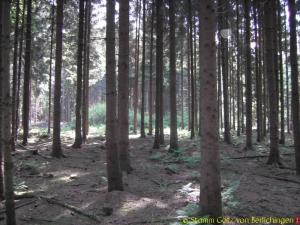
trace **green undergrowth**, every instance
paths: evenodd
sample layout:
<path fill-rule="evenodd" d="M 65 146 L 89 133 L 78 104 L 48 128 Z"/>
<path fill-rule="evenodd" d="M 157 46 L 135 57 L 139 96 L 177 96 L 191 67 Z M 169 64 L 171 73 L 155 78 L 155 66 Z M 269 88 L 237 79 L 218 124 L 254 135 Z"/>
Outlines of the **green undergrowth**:
<path fill-rule="evenodd" d="M 149 157 L 150 160 L 164 162 L 162 163 L 168 164 L 167 167 L 171 167 L 169 169 L 176 171 L 176 167 L 179 167 L 175 164 L 184 164 L 186 167 L 191 169 L 196 167 L 199 164 L 200 160 L 200 154 L 191 153 L 188 149 L 184 148 L 180 148 L 173 150 L 166 153 L 157 152 Z"/>

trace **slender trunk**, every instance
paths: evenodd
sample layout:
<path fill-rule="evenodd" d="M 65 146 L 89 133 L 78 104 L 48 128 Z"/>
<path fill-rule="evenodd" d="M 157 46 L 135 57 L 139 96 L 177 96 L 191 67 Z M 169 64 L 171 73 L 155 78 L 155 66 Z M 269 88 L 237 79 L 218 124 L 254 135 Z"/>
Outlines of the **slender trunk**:
<path fill-rule="evenodd" d="M 279 77 L 280 103 L 280 138 L 279 143 L 281 144 L 285 144 L 285 126 L 284 115 L 285 109 L 284 111 L 285 106 L 284 99 L 284 88 L 283 71 L 283 67 L 282 42 L 282 29 L 281 24 L 282 26 L 281 17 L 281 7 L 280 0 L 277 0 L 278 10 L 277 9 L 278 17 L 278 41 L 279 61 Z"/>
<path fill-rule="evenodd" d="M 18 53 L 19 25 L 20 5 L 20 0 L 17 0 L 16 3 L 16 10 L 15 29 L 14 43 L 13 62 L 13 77 L 12 81 L 13 85 L 12 90 L 12 123 L 11 127 L 12 131 L 11 136 L 12 134 L 12 147 L 13 151 L 15 149 L 16 135 L 16 108 L 17 88 L 17 75 L 18 57 Z"/>
<path fill-rule="evenodd" d="M 50 134 L 51 126 L 51 115 L 52 97 L 52 64 L 53 52 L 54 34 L 54 25 L 55 21 L 54 18 L 55 10 L 54 1 L 52 2 L 51 11 L 51 32 L 50 49 L 50 57 L 49 74 L 49 81 L 48 88 L 49 86 L 48 109 L 48 134 Z"/>
<path fill-rule="evenodd" d="M 176 82 L 177 84 L 176 77 L 176 47 L 175 28 L 176 30 L 175 23 L 175 4 L 174 0 L 169 0 L 169 13 L 170 39 L 170 46 L 169 44 L 170 50 L 170 151 L 174 150 L 178 148 L 177 124 L 177 107 L 176 88 Z"/>
<path fill-rule="evenodd" d="M 245 36 L 246 56 L 246 75 L 245 73 L 246 79 L 246 148 L 248 149 L 252 149 L 252 82 L 251 61 L 251 48 L 250 44 L 251 40 L 250 25 L 250 10 L 251 6 L 249 0 L 245 0 L 244 2 L 245 8 L 244 6 L 245 16 Z"/>
<path fill-rule="evenodd" d="M 90 48 L 91 18 L 91 10 L 92 12 L 91 5 L 91 0 L 87 0 L 86 2 L 85 15 L 85 24 L 84 45 L 84 66 L 83 73 L 84 71 L 83 80 L 83 97 L 82 118 L 82 136 L 83 142 L 86 142 L 88 133 L 89 131 L 89 72 L 90 52 Z"/>
<path fill-rule="evenodd" d="M 144 112 L 145 114 L 145 48 L 146 22 L 146 4 L 145 0 L 143 0 L 143 31 L 142 50 L 142 75 L 141 94 L 141 132 L 141 136 L 143 139 L 146 135 L 145 134 L 145 126 L 144 121 L 145 117 Z"/>
<path fill-rule="evenodd" d="M 26 40 L 25 59 L 24 74 L 23 95 L 23 112 L 22 116 L 23 116 L 22 120 L 23 126 L 23 145 L 27 145 L 28 141 L 29 127 L 29 122 L 30 102 L 30 96 L 31 68 L 31 18 L 32 4 L 32 0 L 27 0 L 27 12 L 26 33 Z"/>
<path fill-rule="evenodd" d="M 133 129 L 133 133 L 136 134 L 137 130 L 138 103 L 139 87 L 139 60 L 140 50 L 139 52 L 140 46 L 140 0 L 137 0 L 137 11 L 136 13 L 137 17 L 136 36 L 136 43 L 135 62 L 135 69 L 134 88 L 134 98 L 133 102 L 134 112 L 134 122 L 133 120 L 134 125 Z"/>
<path fill-rule="evenodd" d="M 265 2 L 264 9 L 265 45 L 265 61 L 267 74 L 269 103 L 269 109 L 270 131 L 270 153 L 267 164 L 280 164 L 279 152 L 278 145 L 278 114 L 277 95 L 276 88 L 277 84 L 277 80 L 275 68 L 276 67 L 275 60 L 275 46 L 274 37 L 276 34 L 274 23 L 274 14 L 276 14 L 275 7 L 275 0 L 270 0 Z"/>
<path fill-rule="evenodd" d="M 17 85 L 16 104 L 16 130 L 15 135 L 16 135 L 15 139 L 17 140 L 18 136 L 19 120 L 19 114 L 20 96 L 21 77 L 22 62 L 23 50 L 23 40 L 24 32 L 25 16 L 25 12 L 26 0 L 23 0 L 22 19 L 22 21 L 20 33 L 21 35 L 19 41 L 19 52 L 18 57 L 19 55 L 18 62 L 18 72 Z"/>
<path fill-rule="evenodd" d="M 180 54 L 180 59 L 181 75 L 181 81 L 180 79 L 181 85 L 180 84 L 181 90 L 181 98 L 180 96 L 181 100 L 181 129 L 184 129 L 185 125 L 184 122 L 184 94 L 183 96 L 184 89 L 183 84 L 184 86 L 183 80 L 184 76 L 183 75 L 183 42 L 184 42 L 182 37 L 181 43 Z M 183 37 L 183 34 L 182 35 Z"/>
<path fill-rule="evenodd" d="M 288 24 L 284 23 L 284 43 L 285 61 L 285 75 L 286 79 L 285 84 L 286 82 L 286 116 L 287 132 L 290 133 L 290 99 L 289 94 L 290 96 L 289 85 L 289 70 L 288 66 L 289 62 L 288 57 L 288 47 L 287 34 L 288 36 L 287 29 L 287 25 Z M 285 6 L 283 11 L 284 13 L 284 21 L 286 21 L 286 15 Z"/>
<path fill-rule="evenodd" d="M 238 0 L 236 0 L 237 9 L 236 12 L 237 21 L 236 24 L 236 36 L 237 56 L 236 54 L 237 60 L 237 75 L 236 73 L 237 79 L 237 136 L 240 136 L 241 132 L 241 117 L 240 119 L 241 111 L 241 90 L 240 92 L 241 86 L 240 88 L 241 81 L 240 76 L 241 78 L 240 68 L 241 70 L 240 61 L 240 53 L 241 49 L 240 45 L 239 28 L 239 21 L 240 21 Z"/>
<path fill-rule="evenodd" d="M 294 141 L 295 155 L 296 169 L 296 173 L 299 177 L 300 173 L 300 133 L 299 110 L 299 97 L 298 74 L 298 70 L 297 47 L 296 24 L 296 11 L 295 0 L 288 0 L 289 11 L 290 37 L 290 59 L 291 64 L 292 96 L 292 113 L 293 129 Z"/>
<path fill-rule="evenodd" d="M 230 128 L 229 117 L 229 108 L 228 87 L 228 41 L 227 37 L 222 37 L 222 34 L 221 36 L 221 41 L 222 61 L 222 68 L 223 88 L 223 97 L 224 117 L 224 141 L 228 144 L 232 143 L 231 142 Z M 226 33 L 225 29 L 228 29 L 227 18 L 227 4 L 225 0 L 219 0 L 219 4 L 222 9 L 223 14 L 219 16 L 220 24 L 220 30 L 224 32 L 225 31 Z"/>
<path fill-rule="evenodd" d="M 153 38 L 154 20 L 154 3 L 152 3 L 151 21 L 150 41 L 150 53 L 149 78 L 149 89 L 148 102 L 149 108 L 148 106 L 149 114 L 149 135 L 152 135 L 153 133 L 153 124 L 152 126 L 153 120 Z"/>
<path fill-rule="evenodd" d="M 107 1 L 106 34 L 106 156 L 107 168 L 108 188 L 108 192 L 117 190 L 122 191 L 123 187 L 122 174 L 120 166 L 118 144 L 117 116 L 117 110 L 116 81 L 116 73 L 115 44 L 115 0 Z"/>
<path fill-rule="evenodd" d="M 161 0 L 156 0 L 156 37 L 157 35 L 156 42 L 156 92 L 155 113 L 155 136 L 153 149 L 158 149 L 160 146 L 162 140 L 161 139 L 161 131 L 162 133 L 161 126 L 161 112 L 162 112 L 161 108 L 163 107 L 162 102 L 162 94 L 163 96 L 162 90 L 163 72 L 163 17 L 162 13 L 163 7 L 163 1 Z"/>
<path fill-rule="evenodd" d="M 191 83 L 191 135 L 191 139 L 193 139 L 195 135 L 195 87 L 194 70 L 193 51 L 193 33 L 192 14 L 192 10 L 191 12 L 192 5 L 191 0 L 188 0 L 188 13 L 189 31 L 190 49 L 190 77 Z"/>
<path fill-rule="evenodd" d="M 120 14 L 119 35 L 119 49 L 118 80 L 118 109 L 119 131 L 119 141 L 118 145 L 120 153 L 120 162 L 121 170 L 125 171 L 129 173 L 133 170 L 130 164 L 129 149 L 129 127 L 128 114 L 129 104 L 128 106 L 129 98 L 128 86 L 129 84 L 129 0 L 120 1 L 119 10 Z"/>
<path fill-rule="evenodd" d="M 53 117 L 53 135 L 52 152 L 52 156 L 59 158 L 63 156 L 63 154 L 61 146 L 60 129 L 61 115 L 61 84 L 62 62 L 62 50 L 63 44 L 62 46 L 63 24 L 63 1 L 61 1 L 57 0 L 56 13 L 56 43 L 55 66 L 55 75 L 54 94 Z"/>
<path fill-rule="evenodd" d="M 79 14 L 78 35 L 78 41 L 77 46 L 78 44 L 77 55 L 77 76 L 76 107 L 76 112 L 75 137 L 75 141 L 73 145 L 71 146 L 74 148 L 80 148 L 82 143 L 82 119 L 81 115 L 82 111 L 82 77 L 83 70 L 82 66 L 83 52 L 84 29 L 84 0 L 80 0 L 79 9 Z"/>

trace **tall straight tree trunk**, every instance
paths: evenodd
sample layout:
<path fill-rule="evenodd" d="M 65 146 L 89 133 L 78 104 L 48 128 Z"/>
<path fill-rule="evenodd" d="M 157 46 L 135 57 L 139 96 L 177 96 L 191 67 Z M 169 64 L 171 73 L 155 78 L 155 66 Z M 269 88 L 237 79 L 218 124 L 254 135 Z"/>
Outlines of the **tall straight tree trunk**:
<path fill-rule="evenodd" d="M 48 87 L 49 91 L 48 104 L 48 134 L 50 134 L 51 128 L 51 116 L 52 98 L 52 64 L 53 52 L 54 34 L 54 28 L 55 18 L 54 20 L 55 13 L 55 9 L 54 0 L 53 0 L 51 8 L 51 29 L 50 46 L 50 57 L 49 74 L 49 80 Z"/>
<path fill-rule="evenodd" d="M 224 117 L 224 141 L 228 144 L 232 143 L 231 142 L 230 128 L 229 115 L 229 106 L 228 85 L 228 41 L 227 37 L 222 37 L 222 34 L 221 36 L 221 41 L 222 61 L 222 68 L 223 88 L 223 97 Z M 227 13 L 228 9 L 226 0 L 219 0 L 219 6 L 221 7 L 222 15 L 219 15 L 219 19 L 220 25 L 219 29 L 224 32 L 227 28 L 228 30 Z"/>
<path fill-rule="evenodd" d="M 270 153 L 267 164 L 280 164 L 279 152 L 278 143 L 278 116 L 277 93 L 276 88 L 277 82 L 276 84 L 277 79 L 275 69 L 275 48 L 274 37 L 276 34 L 274 23 L 274 12 L 276 15 L 276 10 L 274 6 L 277 2 L 274 0 L 270 0 L 264 3 L 264 25 L 265 31 L 264 29 L 265 35 L 265 62 L 267 74 L 269 103 L 269 111 L 270 133 Z"/>
<path fill-rule="evenodd" d="M 23 145 L 27 145 L 28 141 L 29 127 L 29 122 L 30 102 L 30 92 L 31 72 L 31 18 L 32 4 L 32 0 L 27 0 L 27 12 L 26 33 L 26 40 L 25 59 L 24 74 L 23 95 L 23 111 L 22 115 L 23 131 Z"/>
<path fill-rule="evenodd" d="M 192 14 L 192 9 L 191 11 L 192 5 L 191 0 L 188 0 L 188 14 L 189 32 L 190 50 L 190 64 L 191 90 L 191 135 L 191 139 L 193 139 L 195 135 L 195 86 L 194 71 L 193 52 L 193 33 Z"/>
<path fill-rule="evenodd" d="M 0 198 L 1 202 L 4 198 L 4 194 L 3 171 L 3 146 L 4 148 L 3 141 L 2 126 L 3 116 L 3 112 L 1 102 L 3 98 L 2 85 L 3 84 L 2 77 L 2 71 L 1 69 L 0 72 Z M 3 23 L 2 15 L 3 17 L 2 12 L 3 12 L 2 8 L 3 6 L 1 1 L 0 4 L 0 68 L 2 69 L 2 60 L 3 62 L 2 53 L 2 48 L 5 46 L 3 45 L 2 47 L 2 21 Z"/>
<path fill-rule="evenodd" d="M 12 117 L 11 115 L 12 121 L 12 126 L 11 124 L 12 131 L 11 136 L 12 134 L 13 143 L 12 141 L 13 147 L 12 149 L 15 149 L 16 133 L 16 108 L 17 88 L 17 75 L 18 57 L 18 53 L 19 25 L 20 5 L 20 0 L 17 0 L 16 3 L 16 13 L 14 39 L 14 43 L 13 62 L 13 77 L 12 82 L 13 80 L 12 95 Z"/>
<path fill-rule="evenodd" d="M 170 40 L 170 46 L 169 44 L 170 50 L 170 151 L 175 150 L 178 148 L 177 124 L 177 113 L 176 82 L 176 47 L 175 28 L 176 30 L 175 23 L 175 6 L 176 2 L 173 0 L 169 0 L 169 14 Z"/>
<path fill-rule="evenodd" d="M 0 100 L 0 111 L 2 111 L 2 115 L 0 127 L 1 129 L 1 141 L 3 149 L 1 149 L 3 153 L 4 163 L 4 167 L 5 201 L 6 223 L 8 225 L 16 225 L 15 207 L 14 198 L 13 175 L 13 163 L 11 154 L 13 137 L 11 135 L 11 118 L 12 114 L 11 109 L 10 82 L 10 73 L 9 69 L 10 63 L 10 21 L 10 16 L 11 4 L 8 0 L 6 1 L 1 1 L 0 4 L 1 25 L 0 26 L 0 48 L 1 53 L 0 58 L 2 58 L 0 65 L 0 87 L 1 93 L 0 97 L 2 97 Z"/>
<path fill-rule="evenodd" d="M 128 89 L 129 83 L 129 0 L 120 1 L 119 10 L 120 15 L 119 34 L 119 48 L 118 79 L 118 109 L 119 131 L 119 141 L 118 145 L 120 152 L 120 165 L 122 170 L 128 173 L 132 172 L 132 168 L 130 164 L 129 147 L 129 123 L 128 119 L 129 101 L 129 93 Z"/>
<path fill-rule="evenodd" d="M 258 24 L 257 20 L 259 19 L 257 9 L 258 11 L 258 1 L 256 0 L 254 1 L 253 2 L 254 22 L 254 30 L 255 44 L 256 42 L 255 49 L 255 66 L 256 86 L 256 106 L 257 126 L 257 142 L 260 142 L 262 139 L 262 133 L 261 135 L 262 127 L 262 90 L 261 86 L 262 80 L 261 81 L 262 76 L 261 71 L 260 52 L 260 43 L 258 39 Z"/>
<path fill-rule="evenodd" d="M 237 79 L 237 136 L 240 136 L 241 132 L 241 92 L 241 81 L 240 76 L 241 78 L 240 67 L 241 69 L 240 62 L 240 54 L 241 48 L 240 44 L 239 29 L 240 22 L 239 9 L 239 0 L 236 0 L 236 8 L 237 6 L 236 13 L 237 20 L 236 25 L 236 37 L 237 55 L 236 53 L 237 61 L 237 75 L 236 73 Z"/>
<path fill-rule="evenodd" d="M 106 34 L 106 154 L 107 168 L 108 188 L 108 192 L 116 190 L 122 191 L 123 189 L 122 174 L 120 166 L 118 144 L 117 116 L 117 109 L 116 104 L 117 100 L 116 91 L 116 73 L 115 44 L 115 0 L 107 1 Z"/>
<path fill-rule="evenodd" d="M 88 133 L 89 131 L 89 72 L 90 52 L 90 48 L 91 18 L 91 0 L 87 0 L 86 2 L 85 15 L 85 21 L 84 52 L 84 64 L 83 73 L 84 71 L 83 80 L 83 94 L 82 119 L 82 136 L 83 142 L 86 142 Z"/>
<path fill-rule="evenodd" d="M 283 71 L 283 67 L 282 42 L 282 29 L 281 24 L 282 26 L 281 13 L 281 5 L 280 0 L 277 0 L 277 4 L 278 22 L 278 46 L 279 56 L 278 54 L 279 60 L 279 87 L 280 107 L 280 136 L 279 143 L 281 144 L 285 144 L 285 120 L 284 116 L 285 117 L 284 113 L 285 113 L 284 93 L 284 88 Z"/>
<path fill-rule="evenodd" d="M 26 7 L 25 9 L 26 4 L 26 0 L 23 0 L 22 17 L 22 21 L 20 33 L 19 44 L 18 63 L 18 70 L 17 81 L 17 85 L 16 104 L 16 128 L 15 136 L 16 141 L 18 137 L 19 119 L 19 115 L 20 97 L 20 93 L 21 79 L 21 75 L 23 50 L 23 39 L 24 33 L 25 17 L 25 13 Z"/>
<path fill-rule="evenodd" d="M 250 22 L 250 11 L 251 5 L 249 0 L 245 0 L 244 2 L 245 20 L 245 37 L 246 57 L 246 75 L 245 73 L 246 79 L 246 149 L 252 149 L 252 82 L 251 61 L 251 48 L 250 44 L 251 40 Z"/>
<path fill-rule="evenodd" d="M 82 119 L 81 115 L 82 111 L 82 78 L 83 70 L 82 66 L 83 58 L 83 52 L 84 32 L 84 0 L 80 0 L 79 3 L 79 20 L 78 29 L 77 58 L 77 73 L 76 104 L 76 112 L 75 137 L 75 141 L 73 145 L 71 146 L 74 148 L 80 148 L 82 144 Z"/>
<path fill-rule="evenodd" d="M 286 116 L 287 132 L 290 133 L 290 99 L 289 94 L 290 96 L 289 85 L 289 68 L 288 64 L 289 64 L 288 56 L 288 52 L 287 35 L 288 37 L 287 29 L 287 25 L 288 24 L 284 23 L 284 43 L 285 61 L 285 75 L 286 81 L 285 79 L 286 89 Z M 286 15 L 285 6 L 283 11 L 284 13 L 284 21 L 286 21 Z"/>
<path fill-rule="evenodd" d="M 181 34 L 182 36 L 180 51 L 180 61 L 181 73 L 180 77 L 181 77 L 180 83 L 181 83 L 180 87 L 181 87 L 180 91 L 181 105 L 181 129 L 183 129 L 185 128 L 184 119 L 184 93 L 183 95 L 184 91 L 184 83 L 183 66 L 183 49 L 184 37 L 183 39 L 184 34 Z"/>
<path fill-rule="evenodd" d="M 63 1 L 57 0 L 56 17 L 56 43 L 55 66 L 55 75 L 54 94 L 53 117 L 53 135 L 52 152 L 52 156 L 59 158 L 63 156 L 61 145 L 60 130 L 61 130 L 60 126 L 61 118 L 61 84 L 62 62 L 62 49 L 63 45 L 62 45 L 63 23 Z"/>
<path fill-rule="evenodd" d="M 202 141 L 201 142 L 201 189 L 200 202 L 203 215 L 210 215 L 213 219 L 222 216 L 221 180 L 220 175 L 220 159 L 218 143 L 218 127 L 217 104 L 217 89 L 216 66 L 216 45 L 215 40 L 216 24 L 216 8 L 213 0 L 199 0 L 200 30 L 200 44 L 203 45 L 199 48 L 204 51 L 200 54 L 201 84 L 201 88 L 200 89 L 202 98 L 201 103 L 201 108 L 205 117 L 201 116 Z"/>
<path fill-rule="evenodd" d="M 149 135 L 152 135 L 153 133 L 153 38 L 154 20 L 154 0 L 152 4 L 151 2 L 151 22 L 150 41 L 150 50 L 149 75 L 149 93 L 148 98 L 149 122 Z"/>
<path fill-rule="evenodd" d="M 297 49 L 297 45 L 296 22 L 296 9 L 295 0 L 288 0 L 289 11 L 290 37 L 290 61 L 291 65 L 292 97 L 292 111 L 293 131 L 294 141 L 295 155 L 296 169 L 296 173 L 299 177 L 300 173 L 300 132 L 299 109 L 299 97 L 298 74 L 298 66 Z"/>
<path fill-rule="evenodd" d="M 217 80 L 218 84 L 218 108 L 219 126 L 219 131 L 222 131 L 223 129 L 222 109 L 222 86 L 221 81 L 222 79 L 221 74 L 222 76 L 221 65 L 221 57 L 220 42 L 217 47 L 217 51 L 218 65 L 218 76 Z M 220 34 L 219 37 L 220 39 Z M 199 41 L 200 43 L 200 40 Z M 200 75 L 201 77 L 201 74 Z M 220 132 L 219 133 L 220 135 Z"/>
<path fill-rule="evenodd" d="M 157 35 L 156 42 L 156 85 L 155 116 L 155 135 L 153 148 L 157 150 L 160 146 L 162 140 L 161 139 L 161 126 L 160 128 L 161 112 L 162 112 L 160 108 L 163 107 L 161 95 L 163 94 L 162 91 L 162 86 L 161 82 L 163 81 L 163 31 L 163 17 L 162 13 L 163 7 L 163 1 L 161 0 L 156 0 L 156 37 Z"/>
<path fill-rule="evenodd" d="M 133 133 L 136 134 L 137 132 L 137 123 L 138 105 L 139 87 L 139 64 L 140 46 L 140 0 L 137 0 L 137 8 L 136 15 L 137 19 L 136 34 L 136 41 L 135 60 L 135 69 L 134 88 L 133 105 L 134 109 L 133 128 Z"/>
<path fill-rule="evenodd" d="M 141 136 L 143 139 L 146 135 L 145 134 L 145 126 L 144 122 L 145 118 L 145 49 L 146 29 L 146 4 L 145 0 L 143 0 L 143 31 L 142 50 L 142 75 L 141 94 L 141 132 Z"/>

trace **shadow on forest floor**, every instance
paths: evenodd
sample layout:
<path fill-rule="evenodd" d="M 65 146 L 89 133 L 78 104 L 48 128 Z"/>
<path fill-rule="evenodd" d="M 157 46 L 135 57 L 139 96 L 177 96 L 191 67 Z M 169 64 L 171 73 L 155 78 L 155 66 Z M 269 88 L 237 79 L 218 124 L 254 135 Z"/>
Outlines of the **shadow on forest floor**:
<path fill-rule="evenodd" d="M 17 200 L 16 205 L 29 204 L 17 209 L 18 224 L 27 225 L 39 224 L 70 225 L 112 224 L 116 225 L 135 224 L 177 224 L 165 219 L 169 218 L 191 215 L 196 211 L 199 198 L 200 157 L 199 148 L 200 140 L 180 139 L 180 149 L 171 155 L 167 153 L 167 147 L 163 147 L 159 150 L 152 150 L 153 138 L 149 136 L 145 139 L 135 138 L 130 140 L 130 146 L 131 160 L 134 170 L 131 175 L 124 175 L 125 192 L 106 192 L 107 185 L 104 142 L 104 138 L 95 137 L 90 139 L 81 149 L 71 149 L 72 139 L 64 138 L 64 151 L 68 158 L 56 159 L 50 157 L 51 139 L 37 139 L 25 149 L 20 147 L 14 154 L 15 168 L 15 184 L 17 193 L 34 193 L 34 198 Z M 281 147 L 283 164 L 290 167 L 283 169 L 266 165 L 267 145 L 254 145 L 254 151 L 244 151 L 240 139 L 235 139 L 232 146 L 220 143 L 221 156 L 222 160 L 221 168 L 222 176 L 222 191 L 224 215 L 241 217 L 256 216 L 262 216 L 293 217 L 300 214 L 300 184 L 300 179 L 295 176 L 291 168 L 295 167 L 294 162 L 293 149 L 287 145 Z M 49 203 L 44 197 L 56 200 L 66 205 L 76 207 L 82 214 L 56 204 Z M 110 214 L 109 209 L 113 209 L 112 215 L 104 217 L 105 213 Z M 4 224 L 4 216 L 2 212 L 0 224 Z M 102 222 L 94 222 L 95 218 Z M 0 206 L 3 208 L 3 201 Z"/>

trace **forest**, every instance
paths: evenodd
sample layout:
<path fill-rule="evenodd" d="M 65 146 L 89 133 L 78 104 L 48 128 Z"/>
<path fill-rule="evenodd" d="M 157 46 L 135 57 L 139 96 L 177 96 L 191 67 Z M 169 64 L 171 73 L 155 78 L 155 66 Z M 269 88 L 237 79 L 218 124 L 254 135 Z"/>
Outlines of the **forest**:
<path fill-rule="evenodd" d="M 0 0 L 0 225 L 130 225 L 155 224 L 168 225 L 195 224 L 300 224 L 300 107 L 299 102 L 300 0 L 54 0 Z"/>

